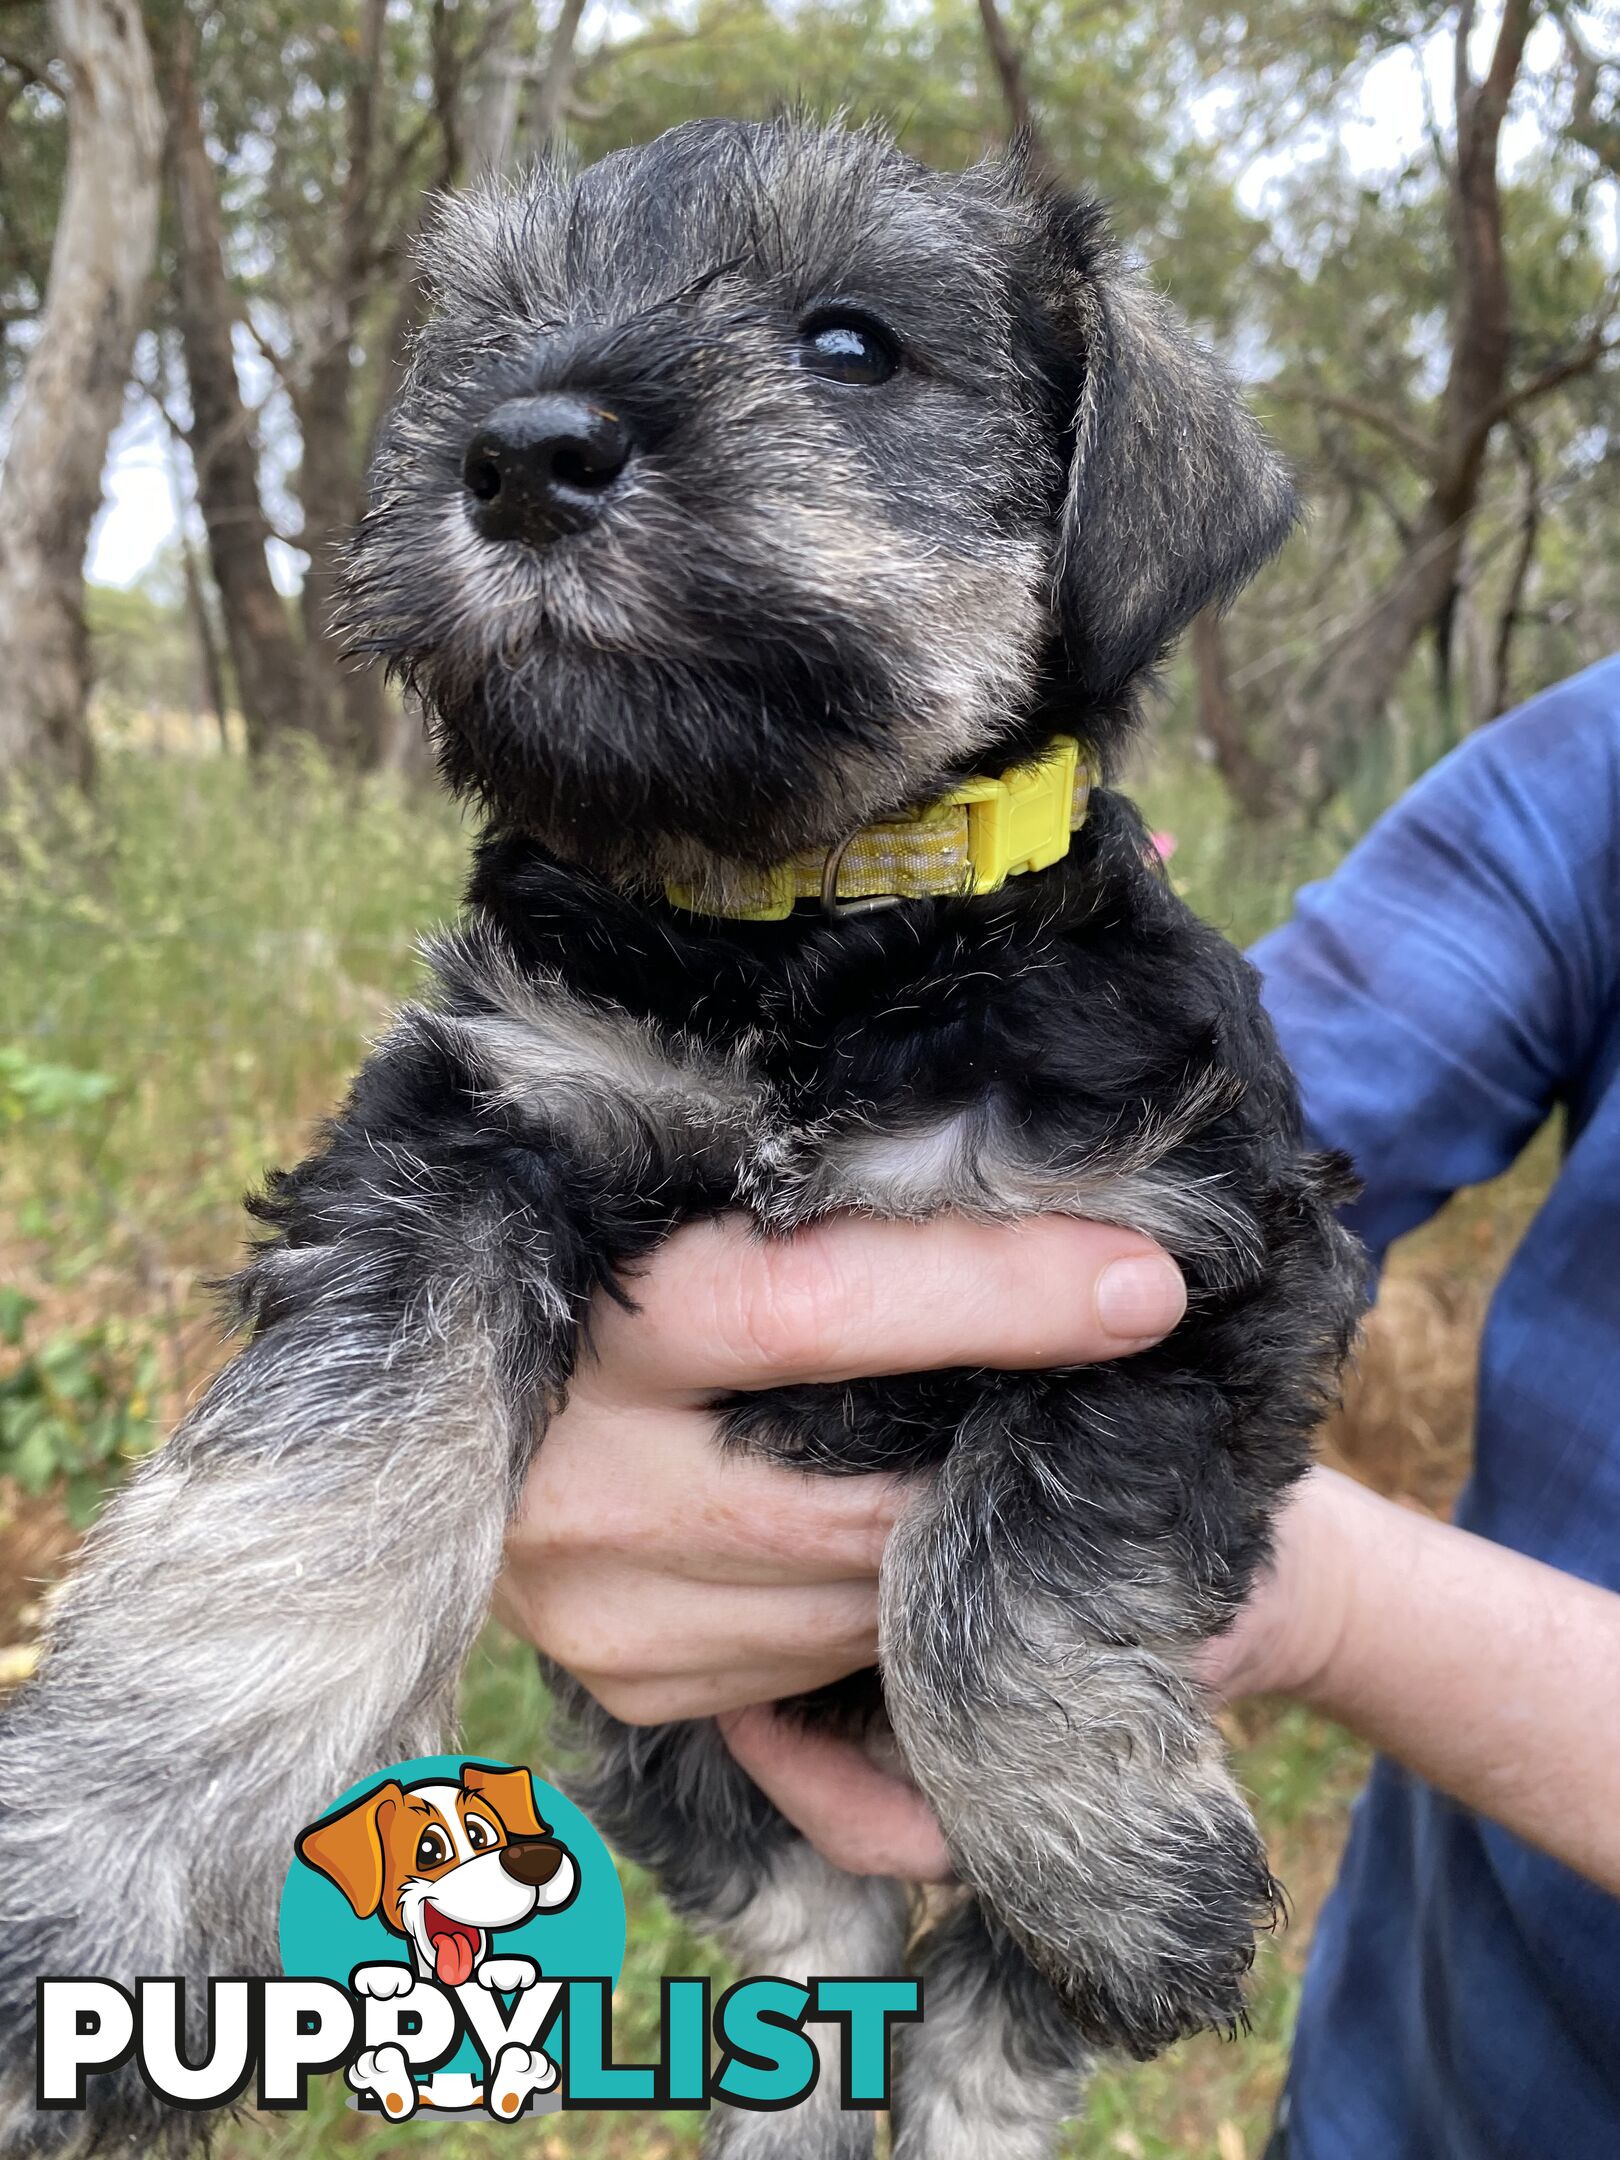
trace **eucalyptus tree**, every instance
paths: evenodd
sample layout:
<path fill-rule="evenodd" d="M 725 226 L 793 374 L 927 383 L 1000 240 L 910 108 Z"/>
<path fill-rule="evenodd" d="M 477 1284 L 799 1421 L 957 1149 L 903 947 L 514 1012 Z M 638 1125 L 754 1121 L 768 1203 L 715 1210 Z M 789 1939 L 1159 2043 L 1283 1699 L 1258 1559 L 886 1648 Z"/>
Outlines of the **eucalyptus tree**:
<path fill-rule="evenodd" d="M 106 447 L 121 412 L 133 346 L 142 319 L 157 236 L 162 119 L 149 47 L 136 0 L 56 0 L 51 19 L 67 78 L 67 158 L 43 302 L 10 417 L 10 436 L 0 480 L 0 774 L 30 764 L 88 783 L 94 765 L 86 715 L 92 664 L 83 608 L 83 562 L 101 491 Z"/>
<path fill-rule="evenodd" d="M 1508 0 L 1488 23 L 1469 0 L 1447 7 L 1375 4 L 1325 16 L 1305 0 L 1267 0 L 1240 18 L 1201 14 L 1193 32 L 1212 74 L 1236 85 L 1252 133 L 1301 140 L 1325 117 L 1331 148 L 1297 163 L 1272 194 L 1269 237 L 1255 266 L 1256 331 L 1270 356 L 1261 393 L 1289 433 L 1319 502 L 1313 568 L 1333 567 L 1329 587 L 1266 659 L 1264 687 L 1282 711 L 1271 742 L 1288 788 L 1307 809 L 1321 810 L 1382 735 L 1391 708 L 1412 710 L 1411 662 L 1426 640 L 1432 652 L 1436 743 L 1497 710 L 1514 685 L 1512 653 L 1539 551 L 1566 496 L 1605 468 L 1610 430 L 1570 424 L 1590 390 L 1596 416 L 1612 408 L 1620 377 L 1620 283 L 1604 233 L 1613 229 L 1615 178 L 1591 147 L 1558 18 L 1544 0 Z M 1373 62 L 1404 48 L 1429 99 L 1421 144 L 1399 170 L 1356 171 L 1333 133 Z M 1474 655 L 1458 687 L 1459 625 Z M 1498 610 L 1489 633 L 1467 617 L 1488 603 Z"/>
<path fill-rule="evenodd" d="M 190 416 L 184 427 L 249 751 L 258 754 L 297 733 L 318 733 L 306 652 L 296 638 L 271 572 L 268 545 L 271 536 L 261 497 L 259 447 L 254 419 L 238 378 L 235 343 L 238 307 L 228 274 L 219 186 L 197 89 L 197 35 L 190 12 L 181 4 L 166 25 L 165 85 L 171 116 L 169 170 L 173 200 L 172 292 L 185 368 Z M 206 605 L 193 603 L 194 620 L 204 622 Z"/>

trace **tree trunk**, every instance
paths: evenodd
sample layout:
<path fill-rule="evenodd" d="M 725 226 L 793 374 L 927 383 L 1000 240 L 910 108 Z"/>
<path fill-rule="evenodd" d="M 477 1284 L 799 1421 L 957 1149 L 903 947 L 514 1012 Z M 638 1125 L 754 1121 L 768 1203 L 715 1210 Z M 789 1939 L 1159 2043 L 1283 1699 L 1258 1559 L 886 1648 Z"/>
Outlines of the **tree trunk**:
<path fill-rule="evenodd" d="M 1600 61 L 1587 49 L 1568 14 L 1554 9 L 1574 76 L 1570 133 L 1573 139 L 1593 154 L 1612 177 L 1620 178 L 1620 106 L 1611 98 L 1607 109 L 1600 108 Z"/>
<path fill-rule="evenodd" d="M 467 176 L 474 180 L 498 175 L 505 168 L 514 136 L 522 68 L 510 49 L 520 0 L 493 0 L 472 70 L 454 44 L 451 9 L 445 0 L 435 0 L 432 25 L 432 99 L 439 144 L 428 195 L 445 193 L 463 182 L 463 155 L 468 159 Z M 411 343 L 427 312 L 426 293 L 416 272 L 416 251 L 423 232 L 424 210 L 419 208 L 406 233 L 397 236 L 393 248 L 395 305 L 380 347 L 375 398 L 366 432 L 365 468 L 371 468 L 381 427 L 403 384 Z"/>
<path fill-rule="evenodd" d="M 1007 111 L 1011 133 L 1021 144 L 1032 176 L 1056 181 L 1061 178 L 1041 133 L 1027 89 L 1022 58 L 1000 12 L 997 0 L 979 0 L 979 9 L 986 42 Z"/>
<path fill-rule="evenodd" d="M 516 135 L 522 89 L 527 69 L 511 49 L 521 0 L 492 0 L 486 19 L 480 54 L 469 84 L 463 81 L 464 69 L 436 47 L 434 101 L 440 127 L 444 185 L 460 177 L 464 146 L 468 173 L 474 180 L 501 175 L 509 164 Z"/>
<path fill-rule="evenodd" d="M 346 338 L 321 356 L 295 400 L 302 444 L 298 491 L 303 515 L 303 544 L 308 554 L 301 601 L 307 648 L 320 690 L 318 731 L 334 759 L 368 770 L 383 758 L 392 724 L 379 672 L 344 665 L 335 627 L 341 602 L 340 553 L 362 510 L 364 483 L 354 407 L 354 360 Z"/>
<path fill-rule="evenodd" d="M 188 613 L 196 644 L 205 700 L 219 736 L 221 749 L 229 749 L 228 701 L 223 657 L 215 631 L 205 581 L 191 532 L 182 525 L 178 534 Z"/>
<path fill-rule="evenodd" d="M 1523 478 L 1520 524 L 1508 585 L 1494 639 L 1491 685 L 1488 695 L 1488 718 L 1500 717 L 1514 704 L 1512 659 L 1514 639 L 1523 618 L 1525 599 L 1534 565 L 1540 533 L 1540 462 L 1534 435 L 1521 423 L 1514 423 L 1513 434 Z"/>
<path fill-rule="evenodd" d="M 91 658 L 83 611 L 83 564 L 110 437 L 118 421 L 157 241 L 163 127 L 162 110 L 137 0 L 55 0 L 53 24 L 71 75 L 68 160 L 43 317 L 18 395 L 0 487 L 0 776 L 26 765 L 88 784 L 94 767 L 87 718 Z"/>
<path fill-rule="evenodd" d="M 1353 767 L 1361 745 L 1368 740 L 1384 714 L 1419 637 L 1447 605 L 1455 588 L 1465 535 L 1464 528 L 1437 497 L 1431 496 L 1415 525 L 1394 573 L 1355 617 L 1301 691 L 1295 727 L 1299 750 L 1292 785 L 1299 802 L 1315 813 L 1322 810 Z"/>
<path fill-rule="evenodd" d="M 203 131 L 194 73 L 194 32 L 183 9 L 176 16 L 169 70 L 172 169 L 178 228 L 178 304 L 192 416 L 188 440 L 249 750 L 258 755 L 278 739 L 311 728 L 304 660 L 268 566 L 269 527 L 262 506 L 252 418 L 242 399 L 235 363 L 233 335 L 236 310 L 225 267 L 219 200 Z"/>
<path fill-rule="evenodd" d="M 1190 643 L 1197 681 L 1199 729 L 1210 745 L 1217 766 L 1241 814 L 1253 822 L 1265 821 L 1276 809 L 1275 775 L 1255 750 L 1240 719 L 1231 693 L 1222 622 L 1215 608 L 1206 608 L 1192 621 Z"/>
<path fill-rule="evenodd" d="M 320 731 L 334 758 L 366 770 L 380 763 L 388 746 L 392 720 L 378 672 L 344 666 L 335 629 L 341 602 L 340 552 L 363 508 L 363 449 L 355 407 L 356 347 L 375 257 L 375 176 L 386 0 L 364 0 L 359 44 L 346 95 L 346 158 L 332 262 L 311 333 L 313 356 L 308 372 L 291 386 L 303 444 L 298 486 L 308 562 L 301 601 L 307 648 L 321 699 Z"/>
<path fill-rule="evenodd" d="M 1474 0 L 1462 0 L 1455 35 L 1457 132 L 1449 215 L 1456 284 L 1448 375 L 1440 398 L 1438 435 L 1426 464 L 1427 497 L 1392 574 L 1302 687 L 1293 717 L 1299 799 L 1319 812 L 1352 770 L 1359 747 L 1381 720 L 1417 642 L 1451 607 L 1492 433 L 1504 417 L 1513 312 L 1506 271 L 1498 168 L 1500 135 L 1534 12 L 1534 0 L 1507 0 L 1489 68 L 1480 83 L 1471 78 L 1467 55 Z"/>
<path fill-rule="evenodd" d="M 548 42 L 544 69 L 537 83 L 529 121 L 529 150 L 536 159 L 553 153 L 561 143 L 569 93 L 574 79 L 578 32 L 586 0 L 561 0 L 558 18 Z"/>
<path fill-rule="evenodd" d="M 224 748 L 229 748 L 228 703 L 223 656 L 216 633 L 205 579 L 193 539 L 190 518 L 190 502 L 180 464 L 177 432 L 163 411 L 165 462 L 180 556 L 188 616 L 196 649 L 202 693 Z"/>
<path fill-rule="evenodd" d="M 433 113 L 439 139 L 428 192 L 442 193 L 462 182 L 464 158 L 473 179 L 500 174 L 510 159 L 524 68 L 511 51 L 521 0 L 493 0 L 471 51 L 458 50 L 450 0 L 434 0 L 431 28 Z M 381 426 L 402 385 L 411 341 L 426 315 L 426 294 L 415 272 L 415 244 L 421 234 L 424 212 L 418 211 L 408 231 L 396 235 L 389 254 L 394 306 L 377 348 L 374 401 L 363 425 L 356 427 L 353 378 L 348 392 L 350 441 L 363 438 L 354 481 L 351 520 L 363 510 L 365 475 L 372 463 Z M 376 698 L 383 718 L 375 735 L 378 764 L 417 778 L 433 769 L 420 713 L 410 703 L 391 700 L 373 668 L 364 687 L 349 694 Z M 318 410 L 313 417 L 317 433 L 323 424 Z M 306 466 L 309 437 L 305 421 Z"/>

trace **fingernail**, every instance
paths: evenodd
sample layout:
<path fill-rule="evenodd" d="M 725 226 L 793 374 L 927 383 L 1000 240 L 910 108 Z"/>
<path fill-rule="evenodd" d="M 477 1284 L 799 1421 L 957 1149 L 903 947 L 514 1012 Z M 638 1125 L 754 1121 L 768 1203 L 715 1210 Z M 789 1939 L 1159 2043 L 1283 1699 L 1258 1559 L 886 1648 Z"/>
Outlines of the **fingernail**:
<path fill-rule="evenodd" d="M 1119 1340 L 1142 1341 L 1155 1339 L 1168 1333 L 1180 1320 L 1186 1308 L 1186 1288 L 1178 1267 L 1164 1255 L 1143 1255 L 1120 1259 L 1108 1265 L 1097 1278 L 1094 1309 L 1103 1331 Z"/>

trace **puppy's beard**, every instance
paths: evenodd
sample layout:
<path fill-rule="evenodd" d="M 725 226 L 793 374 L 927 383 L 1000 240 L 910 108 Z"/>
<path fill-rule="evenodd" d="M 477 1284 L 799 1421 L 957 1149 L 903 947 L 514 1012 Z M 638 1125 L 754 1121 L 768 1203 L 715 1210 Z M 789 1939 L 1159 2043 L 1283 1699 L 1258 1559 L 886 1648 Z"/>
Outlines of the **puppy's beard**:
<path fill-rule="evenodd" d="M 1046 537 L 977 533 L 943 544 L 896 525 L 869 487 L 830 454 L 821 461 L 815 499 L 756 473 L 748 501 L 712 527 L 652 484 L 586 533 L 542 551 L 492 545 L 473 531 L 458 500 L 414 511 L 434 537 L 435 579 L 372 588 L 376 642 L 393 649 L 435 723 L 447 778 L 556 852 L 627 886 L 703 881 L 724 864 L 773 864 L 802 849 L 833 846 L 857 826 L 927 799 L 973 765 L 1024 717 L 1048 625 Z"/>
<path fill-rule="evenodd" d="M 933 613 L 901 604 L 892 620 L 863 620 L 859 607 L 799 589 L 793 634 L 716 630 L 698 657 L 603 644 L 537 624 L 469 676 L 437 655 L 419 678 L 436 722 L 447 777 L 555 851 L 625 885 L 704 881 L 719 865 L 776 863 L 803 849 L 830 848 L 860 825 L 926 801 L 976 765 L 1021 719 L 1044 621 L 1034 571 L 1038 550 L 1018 550 L 1015 576 L 1004 561 L 973 566 L 972 600 L 949 635 L 932 635 Z M 892 579 L 886 602 L 905 597 L 906 581 Z M 779 589 L 769 622 L 791 605 Z"/>

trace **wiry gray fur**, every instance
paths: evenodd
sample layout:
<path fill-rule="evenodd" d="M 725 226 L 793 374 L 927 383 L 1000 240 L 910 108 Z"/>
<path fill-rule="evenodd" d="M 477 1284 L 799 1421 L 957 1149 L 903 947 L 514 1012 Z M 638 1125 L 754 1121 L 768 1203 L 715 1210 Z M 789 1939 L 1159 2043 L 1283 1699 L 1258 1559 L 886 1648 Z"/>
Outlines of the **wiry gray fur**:
<path fill-rule="evenodd" d="M 494 1583 L 506 1515 L 530 1446 L 509 1418 L 500 1370 L 503 1291 L 491 1279 L 495 1228 L 473 1221 L 437 1280 L 425 1273 L 416 1296 L 382 1322 L 365 1308 L 366 1252 L 276 1250 L 261 1269 L 301 1318 L 248 1347 L 106 1513 L 50 1613 L 44 1677 L 0 1723 L 0 2125 L 23 2150 L 33 2063 L 17 2043 L 32 2030 L 36 1976 L 186 1976 L 225 1975 L 280 1970 L 275 1925 L 291 1830 L 316 1817 L 361 1769 L 434 1750 L 452 1718 L 455 1685 Z M 156 2127 L 155 2107 L 128 2069 L 88 2126 L 101 2127 L 108 2109 L 131 2134 Z M 85 2124 L 67 2114 L 34 2125 L 39 2142 L 71 2141 Z M 187 2144 L 199 2124 L 180 2120 L 170 2142 Z"/>

